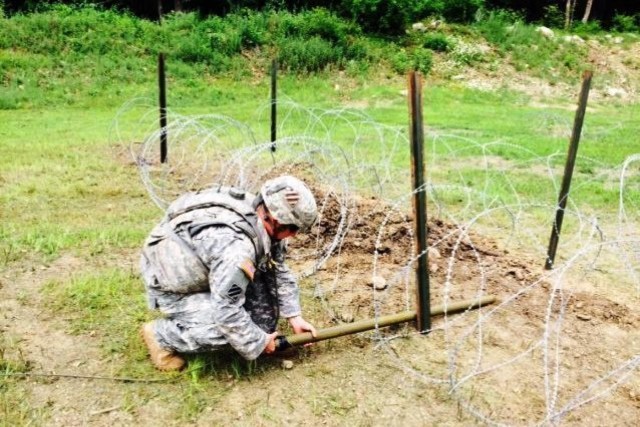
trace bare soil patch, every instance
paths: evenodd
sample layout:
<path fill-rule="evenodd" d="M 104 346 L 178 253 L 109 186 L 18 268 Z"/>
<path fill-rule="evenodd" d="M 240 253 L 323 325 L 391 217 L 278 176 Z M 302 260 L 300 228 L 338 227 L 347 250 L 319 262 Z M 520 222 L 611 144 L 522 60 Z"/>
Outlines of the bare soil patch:
<path fill-rule="evenodd" d="M 640 314 L 634 301 L 616 302 L 594 284 L 577 281 L 562 288 L 541 270 L 539 261 L 503 249 L 497 240 L 465 231 L 463 226 L 432 218 L 428 224 L 430 249 L 429 257 L 432 303 L 473 299 L 481 293 L 496 296 L 501 303 L 472 312 L 434 319 L 433 332 L 426 336 L 417 335 L 410 324 L 326 342 L 285 357 L 295 362 L 292 370 L 282 370 L 277 362 L 267 362 L 270 368 L 253 379 L 229 379 L 211 402 L 185 419 L 196 425 L 232 422 L 249 425 L 310 424 L 342 425 L 356 419 L 360 424 L 397 424 L 410 425 L 472 423 L 496 421 L 512 424 L 540 422 L 549 409 L 549 398 L 557 398 L 556 411 L 622 362 L 638 354 Z M 414 303 L 413 226 L 411 214 L 389 206 L 375 198 L 355 198 L 347 211 L 325 189 L 313 188 L 319 200 L 325 200 L 321 219 L 313 233 L 290 241 L 293 270 L 305 270 L 333 247 L 332 255 L 305 281 L 306 304 L 316 304 L 310 295 L 320 290 L 324 310 L 312 312 L 310 319 L 320 327 L 411 309 Z M 33 372 L 110 376 L 127 355 L 106 356 L 100 349 L 101 334 L 70 335 L 65 319 L 55 317 L 41 303 L 40 288 L 50 280 L 69 278 L 76 272 L 115 262 L 114 257 L 85 259 L 67 253 L 48 265 L 33 260 L 8 267 L 2 276 L 0 329 L 5 337 L 14 337 L 14 344 L 4 356 L 22 359 Z M 104 380 L 30 377 L 16 383 L 28 393 L 28 406 L 42 413 L 38 421 L 47 425 L 150 425 L 163 418 L 169 426 L 185 423 L 184 403 L 173 400 L 188 393 L 189 379 L 182 378 L 175 384 L 131 384 Z M 590 405 L 575 407 L 561 420 L 566 425 L 605 424 L 634 425 L 640 413 L 640 383 L 635 375 Z M 122 252 L 116 263 L 135 270 L 137 252 Z M 373 275 L 384 277 L 387 287 L 377 291 L 369 285 Z M 557 340 L 542 341 L 547 334 L 557 334 Z M 607 383 L 615 383 L 620 376 L 612 375 Z"/>

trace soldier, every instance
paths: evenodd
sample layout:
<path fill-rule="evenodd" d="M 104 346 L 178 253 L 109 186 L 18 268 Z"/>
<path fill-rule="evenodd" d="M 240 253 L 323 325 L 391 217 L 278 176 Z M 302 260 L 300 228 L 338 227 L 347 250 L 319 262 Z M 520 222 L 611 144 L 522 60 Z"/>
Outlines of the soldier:
<path fill-rule="evenodd" d="M 161 370 L 180 370 L 186 363 L 180 354 L 210 351 L 228 344 L 247 360 L 253 360 L 263 353 L 268 354 L 275 352 L 276 327 L 279 316 L 286 317 L 295 334 L 308 331 L 315 335 L 316 329 L 302 317 L 297 281 L 284 262 L 286 248 L 284 239 L 309 230 L 317 218 L 316 202 L 310 190 L 302 181 L 290 176 L 282 176 L 265 182 L 257 197 L 232 187 L 218 187 L 184 195 L 170 205 L 163 219 L 153 230 L 145 242 L 141 259 L 141 268 L 150 308 L 160 310 L 166 317 L 145 324 L 140 331 L 155 366 Z"/>

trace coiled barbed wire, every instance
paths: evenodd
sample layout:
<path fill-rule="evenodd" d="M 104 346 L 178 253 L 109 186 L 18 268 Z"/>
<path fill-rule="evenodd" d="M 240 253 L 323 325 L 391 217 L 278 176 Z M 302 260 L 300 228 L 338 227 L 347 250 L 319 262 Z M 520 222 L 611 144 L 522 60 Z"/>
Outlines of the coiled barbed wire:
<path fill-rule="evenodd" d="M 150 198 L 162 209 L 182 193 L 216 184 L 235 185 L 254 193 L 265 179 L 281 173 L 295 174 L 311 183 L 318 199 L 321 224 L 291 257 L 303 267 L 299 277 L 311 280 L 315 289 L 302 291 L 321 299 L 330 319 L 347 322 L 340 312 L 353 312 L 353 304 L 370 304 L 364 312 L 376 317 L 412 307 L 415 282 L 414 267 L 429 252 L 415 253 L 411 201 L 416 192 L 426 192 L 430 217 L 444 221 L 442 231 L 430 222 L 430 247 L 435 251 L 432 302 L 447 305 L 449 301 L 499 292 L 499 304 L 454 316 L 446 316 L 432 327 L 445 358 L 443 363 L 401 352 L 392 345 L 397 336 L 420 336 L 409 328 L 390 333 L 377 328 L 372 335 L 378 349 L 385 350 L 402 372 L 425 383 L 442 385 L 467 413 L 490 425 L 522 423 L 500 409 L 504 399 L 482 400 L 479 394 L 509 395 L 498 376 L 512 377 L 534 391 L 542 404 L 530 425 L 556 424 L 580 407 L 597 402 L 638 373 L 639 345 L 627 347 L 616 365 L 590 366 L 592 375 L 586 379 L 579 370 L 563 369 L 565 343 L 575 332 L 569 312 L 575 309 L 573 299 L 584 290 L 574 277 L 584 281 L 603 271 L 617 279 L 617 290 L 635 290 L 635 299 L 640 295 L 640 234 L 638 208 L 640 189 L 639 154 L 630 155 L 618 168 L 581 155 L 577 162 L 592 172 L 574 177 L 572 195 L 591 187 L 618 189 L 618 210 L 597 210 L 570 196 L 555 266 L 553 271 L 543 271 L 548 237 L 555 211 L 564 154 L 557 152 L 545 155 L 505 140 L 482 142 L 450 132 L 427 130 L 427 183 L 420 189 L 410 189 L 409 141 L 404 127 L 380 124 L 360 110 L 305 108 L 287 99 L 280 103 L 279 140 L 260 142 L 259 131 L 224 115 L 181 116 L 171 112 L 166 130 L 152 129 L 140 143 L 131 144 L 131 150 Z M 569 122 L 547 112 L 537 119 L 561 138 L 570 134 Z M 169 162 L 159 163 L 159 139 L 162 131 L 169 135 Z M 366 287 L 365 280 L 385 275 L 386 288 Z M 432 349 L 428 341 L 417 340 L 414 347 Z M 139 122 L 144 123 L 154 115 L 144 111 Z M 263 121 L 267 105 L 259 111 L 257 123 Z M 640 318 L 637 309 L 630 313 Z M 519 334 L 526 329 L 526 339 Z"/>

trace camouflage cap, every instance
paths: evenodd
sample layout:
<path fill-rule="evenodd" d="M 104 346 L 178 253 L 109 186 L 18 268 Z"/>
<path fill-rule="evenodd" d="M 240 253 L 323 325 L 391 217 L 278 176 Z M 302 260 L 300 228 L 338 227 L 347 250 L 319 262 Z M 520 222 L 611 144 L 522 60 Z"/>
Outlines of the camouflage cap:
<path fill-rule="evenodd" d="M 317 208 L 315 199 L 309 188 L 301 181 L 294 177 L 285 175 L 267 181 L 262 187 L 260 192 L 266 206 L 273 217 L 281 224 L 289 224 L 297 226 L 303 232 L 308 231 L 316 221 L 317 215 Z"/>

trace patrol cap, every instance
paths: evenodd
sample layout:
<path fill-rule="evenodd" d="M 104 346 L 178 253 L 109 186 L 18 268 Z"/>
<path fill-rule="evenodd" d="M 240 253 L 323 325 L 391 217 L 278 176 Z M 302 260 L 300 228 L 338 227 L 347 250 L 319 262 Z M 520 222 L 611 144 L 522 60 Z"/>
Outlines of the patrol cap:
<path fill-rule="evenodd" d="M 285 175 L 266 181 L 260 191 L 263 200 L 270 213 L 279 223 L 287 225 L 295 225 L 303 232 L 308 231 L 315 222 L 318 214 L 316 202 L 314 197 L 309 188 L 300 180 L 291 176 Z"/>

